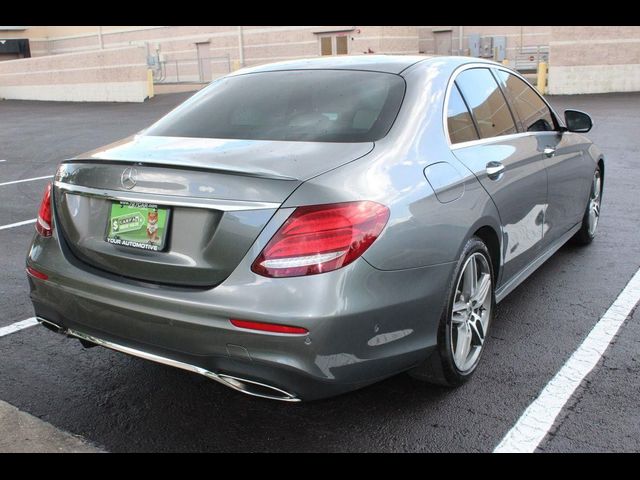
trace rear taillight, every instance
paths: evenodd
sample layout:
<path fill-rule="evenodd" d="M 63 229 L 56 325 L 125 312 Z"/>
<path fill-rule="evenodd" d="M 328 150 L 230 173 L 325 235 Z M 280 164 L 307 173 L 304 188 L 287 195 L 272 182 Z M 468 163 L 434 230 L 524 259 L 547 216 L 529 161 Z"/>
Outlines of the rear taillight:
<path fill-rule="evenodd" d="M 39 234 L 44 237 L 50 237 L 52 234 L 51 202 L 51 196 L 52 186 L 50 182 L 46 187 L 43 196 L 39 209 L 38 216 L 36 222 L 36 229 Z"/>
<path fill-rule="evenodd" d="M 346 266 L 361 256 L 380 234 L 389 219 L 389 208 L 369 200 L 344 203 L 298 207 L 276 233 L 253 263 L 252 272 L 269 277 L 286 277 L 310 275 L 331 271 Z"/>

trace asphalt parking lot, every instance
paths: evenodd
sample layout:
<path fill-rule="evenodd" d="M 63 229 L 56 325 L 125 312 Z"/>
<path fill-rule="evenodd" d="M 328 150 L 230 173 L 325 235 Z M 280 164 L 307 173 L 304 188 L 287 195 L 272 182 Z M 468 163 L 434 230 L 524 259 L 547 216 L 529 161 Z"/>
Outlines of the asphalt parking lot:
<path fill-rule="evenodd" d="M 260 451 L 491 452 L 594 327 L 640 267 L 640 140 L 640 93 L 549 98 L 558 111 L 571 107 L 591 113 L 596 126 L 588 135 L 606 155 L 605 189 L 598 237 L 589 248 L 566 245 L 499 305 L 480 367 L 471 382 L 456 390 L 427 386 L 403 374 L 347 395 L 316 402 L 296 404 L 279 403 L 245 396 L 197 375 L 99 348 L 85 350 L 79 343 L 35 326 L 0 337 L 0 400 L 108 451 L 212 451 L 219 452 Z M 35 218 L 46 179 L 37 178 L 53 174 L 58 161 L 119 139 L 145 127 L 191 94 L 162 95 L 142 104 L 81 104 L 46 102 L 0 101 L 0 161 L 0 203 L 0 228 Z M 624 323 L 612 345 L 565 406 L 537 451 L 640 451 L 640 324 L 640 313 L 636 310 Z M 33 316 L 23 262 L 34 231 L 33 223 L 0 229 L 0 329 Z"/>

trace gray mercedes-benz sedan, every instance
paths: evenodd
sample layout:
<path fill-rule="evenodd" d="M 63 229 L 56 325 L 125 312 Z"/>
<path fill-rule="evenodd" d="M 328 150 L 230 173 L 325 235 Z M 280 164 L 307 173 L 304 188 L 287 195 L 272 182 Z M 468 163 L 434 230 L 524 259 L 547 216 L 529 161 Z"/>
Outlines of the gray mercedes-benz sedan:
<path fill-rule="evenodd" d="M 144 131 L 132 137 L 62 162 L 44 195 L 26 265 L 36 318 L 46 327 L 79 339 L 86 346 L 101 346 L 198 373 L 250 395 L 288 401 L 311 400 L 350 391 L 404 371 L 430 382 L 456 387 L 470 377 L 479 363 L 496 305 L 569 239 L 588 245 L 596 235 L 605 169 L 603 155 L 582 133 L 590 131 L 592 121 L 586 113 L 567 109 L 563 120 L 524 78 L 501 64 L 472 58 L 362 55 L 285 62 L 240 70 L 213 82 Z"/>

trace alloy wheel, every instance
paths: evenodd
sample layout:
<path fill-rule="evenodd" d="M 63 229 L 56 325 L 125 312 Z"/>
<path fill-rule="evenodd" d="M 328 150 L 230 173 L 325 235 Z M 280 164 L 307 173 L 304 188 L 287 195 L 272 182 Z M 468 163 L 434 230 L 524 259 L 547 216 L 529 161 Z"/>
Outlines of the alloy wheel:
<path fill-rule="evenodd" d="M 595 234 L 599 219 L 601 198 L 601 176 L 599 168 L 595 173 L 593 179 L 588 210 L 588 229 L 589 235 L 593 237 Z"/>
<path fill-rule="evenodd" d="M 476 252 L 467 259 L 458 278 L 451 315 L 450 329 L 451 349 L 456 367 L 463 373 L 472 369 L 479 358 L 485 339 L 491 313 L 492 301 L 492 280 L 488 261 L 484 255 Z"/>

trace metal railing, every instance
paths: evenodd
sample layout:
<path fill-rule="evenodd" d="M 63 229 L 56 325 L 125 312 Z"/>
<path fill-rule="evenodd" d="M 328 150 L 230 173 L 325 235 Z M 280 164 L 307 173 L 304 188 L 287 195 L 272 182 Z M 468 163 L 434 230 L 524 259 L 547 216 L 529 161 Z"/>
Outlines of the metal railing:
<path fill-rule="evenodd" d="M 515 69 L 521 72 L 536 72 L 539 64 L 543 62 L 548 65 L 549 61 L 549 45 L 538 45 L 536 46 L 523 47 L 517 52 L 514 65 Z"/>
<path fill-rule="evenodd" d="M 207 83 L 221 76 L 228 74 L 231 70 L 231 63 L 229 55 L 225 56 L 200 58 L 172 59 L 163 60 L 156 64 L 154 70 L 154 83 Z"/>

